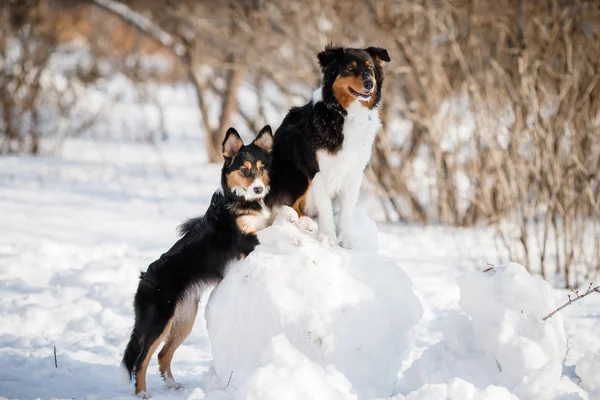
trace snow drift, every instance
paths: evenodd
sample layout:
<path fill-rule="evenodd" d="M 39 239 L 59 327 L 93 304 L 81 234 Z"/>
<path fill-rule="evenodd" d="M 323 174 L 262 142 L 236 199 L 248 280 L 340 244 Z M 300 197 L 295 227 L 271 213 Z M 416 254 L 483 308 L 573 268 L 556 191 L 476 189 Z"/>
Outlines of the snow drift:
<path fill-rule="evenodd" d="M 567 351 L 567 341 L 562 319 L 559 313 L 545 322 L 541 319 L 555 307 L 550 285 L 540 278 L 531 275 L 519 264 L 511 263 L 507 265 L 469 273 L 457 279 L 460 291 L 460 311 L 449 314 L 442 341 L 428 348 L 404 374 L 400 385 L 404 394 L 428 384 L 446 383 L 453 378 L 459 378 L 471 383 L 478 388 L 485 388 L 491 385 L 503 386 L 522 400 L 532 399 L 551 399 L 579 390 L 575 384 L 562 376 L 562 369 Z M 576 393 L 572 399 L 581 398 Z"/>
<path fill-rule="evenodd" d="M 350 251 L 335 247 L 328 247 L 316 241 L 313 233 L 305 233 L 294 224 L 278 224 L 263 230 L 263 237 L 275 238 L 273 244 L 261 245 L 242 262 L 234 266 L 225 278 L 212 293 L 206 309 L 207 327 L 212 346 L 214 370 L 224 388 L 229 381 L 228 391 L 245 399 L 295 398 L 292 393 L 303 393 L 310 398 L 352 399 L 391 395 L 402 363 L 411 350 L 413 328 L 422 316 L 421 304 L 412 289 L 412 282 L 398 266 L 381 258 L 376 251 L 377 230 L 374 223 L 360 212 L 356 215 L 355 249 Z M 315 394 L 318 387 L 324 388 L 319 397 Z M 279 380 L 286 383 L 278 392 Z M 265 380 L 274 384 L 259 384 Z"/>
<path fill-rule="evenodd" d="M 400 395 L 390 398 L 376 400 L 447 400 L 451 399 L 468 400 L 519 400 L 515 395 L 511 393 L 505 388 L 491 385 L 483 389 L 478 389 L 474 385 L 459 378 L 453 378 L 448 384 L 428 384 L 423 386 L 417 390 L 412 392 L 407 396 Z"/>
<path fill-rule="evenodd" d="M 581 386 L 585 389 L 589 391 L 590 399 L 600 399 L 600 380 L 599 376 L 600 370 L 600 354 L 591 352 L 587 352 L 584 357 L 577 362 L 575 372 L 581 380 Z"/>

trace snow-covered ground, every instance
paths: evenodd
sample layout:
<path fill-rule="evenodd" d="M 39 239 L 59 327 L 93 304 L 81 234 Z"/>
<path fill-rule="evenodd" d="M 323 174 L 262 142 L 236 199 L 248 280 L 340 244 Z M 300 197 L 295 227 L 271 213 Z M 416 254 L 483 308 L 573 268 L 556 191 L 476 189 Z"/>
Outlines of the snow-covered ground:
<path fill-rule="evenodd" d="M 133 321 L 132 300 L 139 273 L 176 240 L 175 228 L 183 219 L 203 213 L 218 182 L 219 167 L 204 164 L 201 137 L 186 136 L 154 146 L 137 142 L 104 143 L 88 139 L 68 140 L 56 154 L 37 157 L 11 156 L 0 157 L 0 397 L 11 399 L 130 399 L 134 391 L 124 378 L 118 365 Z M 503 293 L 479 275 L 487 262 L 497 264 L 496 247 L 491 230 L 381 225 L 377 236 L 379 249 L 377 257 L 395 263 L 408 277 L 422 308 L 422 318 L 417 322 L 411 335 L 403 336 L 398 372 L 407 370 L 416 359 L 417 379 L 401 382 L 380 398 L 437 399 L 515 399 L 514 392 L 528 397 L 528 389 L 505 389 L 527 374 L 532 390 L 558 380 L 554 363 L 563 346 L 568 349 L 566 361 L 568 375 L 577 372 L 583 380 L 581 396 L 564 394 L 572 391 L 568 381 L 562 398 L 577 399 L 599 399 L 600 295 L 593 294 L 561 312 L 567 343 L 552 345 L 546 341 L 552 335 L 560 335 L 560 328 L 545 328 L 521 319 L 546 313 L 539 307 L 550 307 L 543 285 L 526 274 L 514 272 L 497 273 L 507 283 Z M 354 399 L 348 388 L 355 372 L 368 366 L 323 367 L 291 337 L 277 336 L 259 353 L 261 365 L 241 386 L 236 398 L 260 399 L 291 398 Z M 233 385 L 222 391 L 227 382 L 219 382 L 214 371 L 209 372 L 213 356 L 202 308 L 191 336 L 174 356 L 174 374 L 186 389 L 168 391 L 159 377 L 156 359 L 152 360 L 148 376 L 148 386 L 155 399 L 231 399 Z M 487 374 L 490 380 L 473 378 L 473 371 L 484 373 L 493 351 L 514 351 L 498 362 L 519 368 L 511 376 Z M 552 365 L 538 374 L 532 373 L 540 357 L 550 360 Z M 284 382 L 284 388 L 310 397 L 282 395 L 272 382 Z M 301 294 L 281 292 L 272 299 L 299 301 Z M 554 290 L 552 294 L 559 304 L 566 300 L 566 291 Z M 364 335 L 389 342 L 388 332 Z M 388 285 L 380 295 L 393 300 Z M 335 329 L 323 325 L 326 334 L 339 335 Z M 403 315 L 389 315 L 390 321 L 403 321 Z M 539 346 L 527 342 L 532 337 L 539 337 Z M 371 329 L 367 315 L 363 330 Z M 384 365 L 373 361 L 373 371 Z M 445 367 L 443 374 L 430 366 Z M 481 312 L 481 306 L 489 308 L 489 315 Z M 394 278 L 404 283 L 402 272 Z M 363 282 L 369 290 L 374 281 Z M 374 318 L 372 322 L 384 325 L 384 321 Z M 333 355 L 327 362 L 340 362 Z M 397 290 L 411 291 L 402 284 Z M 342 271 L 344 264 L 331 267 Z"/>

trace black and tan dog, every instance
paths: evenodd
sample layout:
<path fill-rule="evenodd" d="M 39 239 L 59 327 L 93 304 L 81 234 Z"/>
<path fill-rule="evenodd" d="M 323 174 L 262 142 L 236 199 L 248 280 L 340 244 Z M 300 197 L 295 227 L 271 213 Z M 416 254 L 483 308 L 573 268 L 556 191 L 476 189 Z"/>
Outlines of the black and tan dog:
<path fill-rule="evenodd" d="M 351 233 L 354 210 L 359 194 L 363 173 L 369 161 L 375 136 L 381 124 L 378 112 L 384 78 L 383 63 L 391 61 L 387 52 L 384 48 L 372 47 L 361 49 L 328 46 L 317 56 L 323 72 L 322 86 L 314 92 L 312 99 L 307 105 L 291 109 L 276 132 L 274 141 L 271 180 L 271 191 L 266 200 L 268 206 L 283 205 L 292 206 L 300 215 L 317 216 L 320 240 L 332 244 L 340 244 L 348 249 L 352 247 Z M 340 216 L 337 231 L 334 222 L 332 200 L 339 200 Z"/>
<path fill-rule="evenodd" d="M 245 146 L 235 129 L 230 128 L 223 143 L 224 165 L 222 169 L 221 187 L 212 197 L 211 203 L 204 216 L 185 222 L 180 228 L 181 237 L 171 249 L 154 262 L 141 274 L 138 288 L 134 298 L 135 324 L 121 364 L 126 368 L 131 378 L 135 377 L 135 391 L 140 397 L 148 398 L 146 391 L 146 372 L 150 359 L 162 341 L 167 340 L 158 357 L 160 373 L 169 387 L 178 387 L 171 371 L 171 363 L 174 353 L 191 331 L 196 317 L 202 286 L 217 283 L 223 279 L 229 264 L 246 256 L 258 245 L 257 231 L 267 226 L 271 219 L 271 213 L 262 200 L 269 190 L 269 179 L 268 168 L 271 161 L 272 133 L 269 126 L 265 126 L 251 144 Z"/>

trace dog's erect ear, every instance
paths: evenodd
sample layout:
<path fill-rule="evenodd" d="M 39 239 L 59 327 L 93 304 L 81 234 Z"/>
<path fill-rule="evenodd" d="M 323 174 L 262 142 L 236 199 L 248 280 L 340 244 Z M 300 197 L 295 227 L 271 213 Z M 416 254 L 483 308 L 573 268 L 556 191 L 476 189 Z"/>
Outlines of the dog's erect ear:
<path fill-rule="evenodd" d="M 377 47 L 369 47 L 365 49 L 373 58 L 373 59 L 377 61 L 377 59 L 387 62 L 390 62 L 390 58 L 388 53 L 386 49 Z"/>
<path fill-rule="evenodd" d="M 253 142 L 253 144 L 257 146 L 267 153 L 271 153 L 273 142 L 273 136 L 272 131 L 270 125 L 265 125 L 261 130 Z"/>
<path fill-rule="evenodd" d="M 341 47 L 335 47 L 332 45 L 327 45 L 324 50 L 318 54 L 318 59 L 322 69 L 326 69 L 332 63 L 343 56 L 345 50 Z"/>
<path fill-rule="evenodd" d="M 222 145 L 223 157 L 229 158 L 235 156 L 240 149 L 244 145 L 243 141 L 237 131 L 231 126 L 226 133 L 225 138 Z"/>

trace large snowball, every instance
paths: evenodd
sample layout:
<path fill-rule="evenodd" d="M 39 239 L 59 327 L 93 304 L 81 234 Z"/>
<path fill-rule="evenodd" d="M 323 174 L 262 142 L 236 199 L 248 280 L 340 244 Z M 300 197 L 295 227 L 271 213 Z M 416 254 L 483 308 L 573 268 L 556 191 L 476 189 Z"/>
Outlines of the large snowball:
<path fill-rule="evenodd" d="M 241 388 L 237 394 L 236 399 L 241 400 L 304 400 L 308 399 L 315 400 L 356 400 L 356 395 L 350 393 L 351 385 L 346 378 L 332 366 L 324 368 L 318 364 L 309 360 L 306 356 L 293 347 L 284 335 L 280 334 L 273 339 L 270 344 L 263 352 L 261 360 L 261 365 Z"/>
<path fill-rule="evenodd" d="M 578 389 L 569 379 L 562 379 L 562 368 L 567 349 L 566 335 L 560 313 L 544 322 L 542 318 L 556 307 L 550 285 L 541 279 L 530 275 L 522 265 L 512 263 L 507 265 L 469 273 L 457 279 L 460 290 L 460 312 L 451 313 L 447 319 L 443 339 L 425 351 L 404 374 L 401 384 L 404 393 L 417 389 L 423 385 L 434 383 L 445 383 L 456 377 L 472 383 L 477 387 L 484 388 L 490 385 L 504 386 L 521 399 L 549 399 Z"/>
<path fill-rule="evenodd" d="M 230 380 L 228 391 L 235 392 L 252 376 L 261 365 L 261 355 L 275 337 L 283 333 L 291 346 L 310 360 L 325 369 L 334 368 L 346 377 L 352 386 L 352 392 L 360 398 L 369 398 L 391 394 L 402 360 L 408 355 L 413 328 L 422 315 L 421 304 L 412 289 L 412 282 L 396 264 L 383 260 L 375 251 L 377 231 L 374 225 L 359 215 L 354 238 L 365 238 L 355 242 L 355 251 L 324 246 L 291 224 L 280 225 L 267 228 L 272 236 L 279 238 L 274 245 L 260 245 L 242 262 L 234 266 L 225 278 L 212 293 L 206 311 L 207 326 L 212 345 L 215 371 L 223 385 Z M 300 247 L 292 246 L 290 237 L 300 235 L 303 243 Z"/>

